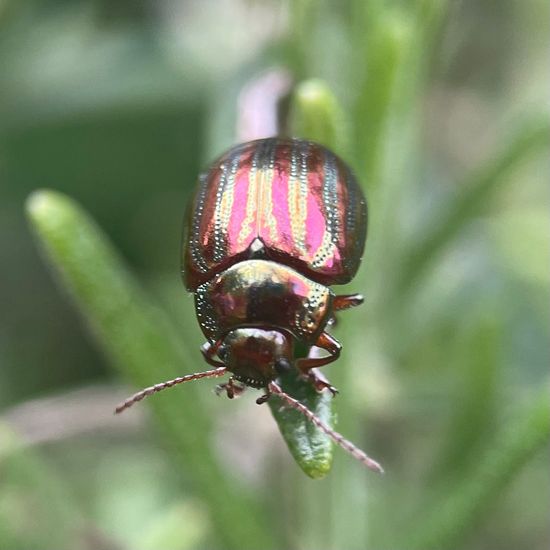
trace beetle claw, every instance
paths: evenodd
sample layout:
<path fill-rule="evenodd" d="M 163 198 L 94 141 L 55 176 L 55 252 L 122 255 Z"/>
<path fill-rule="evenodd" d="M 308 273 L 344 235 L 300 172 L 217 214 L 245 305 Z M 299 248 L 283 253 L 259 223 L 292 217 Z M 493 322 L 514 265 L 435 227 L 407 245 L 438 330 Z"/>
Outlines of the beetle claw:
<path fill-rule="evenodd" d="M 322 392 L 325 389 L 329 390 L 333 397 L 335 397 L 340 393 L 338 389 L 331 385 L 327 383 L 321 381 L 321 383 L 320 384 L 316 384 L 315 387 L 318 392 Z"/>
<path fill-rule="evenodd" d="M 256 399 L 256 403 L 259 405 L 261 405 L 268 401 L 268 400 L 271 396 L 271 393 L 267 393 L 263 395 Z"/>
<path fill-rule="evenodd" d="M 331 385 L 328 381 L 322 379 L 317 375 L 311 373 L 308 377 L 314 386 L 317 392 L 321 393 L 323 390 L 327 389 L 331 393 L 334 398 L 339 394 L 339 390 L 335 387 Z"/>

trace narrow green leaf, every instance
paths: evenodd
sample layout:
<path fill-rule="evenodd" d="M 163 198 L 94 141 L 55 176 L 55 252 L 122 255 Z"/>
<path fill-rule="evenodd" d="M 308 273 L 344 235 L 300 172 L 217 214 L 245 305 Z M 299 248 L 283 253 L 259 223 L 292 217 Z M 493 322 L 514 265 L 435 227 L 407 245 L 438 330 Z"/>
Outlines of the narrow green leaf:
<path fill-rule="evenodd" d="M 397 12 L 389 12 L 372 24 L 364 42 L 365 46 L 362 50 L 363 59 L 357 59 L 360 67 L 365 67 L 364 75 L 359 74 L 362 79 L 358 96 L 355 103 L 354 114 L 355 118 L 354 167 L 369 187 L 376 186 L 382 157 L 384 137 L 388 119 L 392 111 L 395 95 L 395 89 L 403 59 L 410 46 L 413 34 L 410 21 Z"/>
<path fill-rule="evenodd" d="M 424 507 L 422 517 L 426 519 L 400 547 L 416 550 L 442 550 L 455 547 L 479 524 L 489 512 L 501 493 L 520 471 L 527 461 L 540 450 L 547 446 L 550 439 L 550 403 L 546 390 L 529 405 L 528 410 L 490 446 L 486 454 L 470 473 L 463 475 L 454 490 L 446 491 L 442 501 L 436 504 L 430 511 Z"/>
<path fill-rule="evenodd" d="M 52 191 L 38 191 L 31 196 L 27 205 L 27 213 L 48 260 L 60 277 L 60 285 L 71 293 L 97 341 L 114 367 L 138 388 L 146 386 L 195 370 L 201 370 L 203 364 L 198 350 L 189 349 L 163 311 L 155 305 L 128 270 L 105 236 L 89 216 L 72 199 Z M 215 527 L 215 534 L 228 548 L 243 549 L 257 548 L 258 540 L 266 548 L 275 546 L 264 510 L 244 489 L 228 479 L 209 447 L 210 416 L 198 394 L 207 390 L 206 383 L 194 384 L 165 392 L 148 401 L 154 412 L 160 428 L 173 448 L 180 467 L 213 512 L 211 520 Z"/>
<path fill-rule="evenodd" d="M 28 548 L 67 548 L 76 537 L 82 537 L 88 528 L 92 527 L 86 519 L 65 479 L 47 463 L 7 425 L 0 424 L 0 477 L 2 481 L 2 490 L 0 494 L 0 540 L 2 547 L 14 550 Z M 107 542 L 108 538 L 97 526 L 93 525 L 98 535 Z M 32 522 L 27 520 L 32 513 Z"/>
<path fill-rule="evenodd" d="M 456 384 L 457 392 L 452 398 L 453 410 L 448 427 L 445 431 L 446 435 L 442 443 L 442 453 L 435 473 L 441 475 L 445 471 L 446 476 L 454 479 L 463 475 L 463 470 L 473 454 L 481 448 L 494 423 L 497 399 L 496 392 L 503 345 L 501 341 L 504 331 L 500 319 L 487 316 L 469 325 L 465 334 L 460 338 L 455 346 L 462 346 L 462 350 L 456 350 L 455 356 L 460 358 L 462 374 Z M 476 312 L 472 312 L 472 319 L 476 319 Z"/>
<path fill-rule="evenodd" d="M 288 41 L 288 64 L 290 65 L 295 76 L 300 79 L 305 77 L 309 71 L 308 62 L 310 55 L 310 47 L 312 40 L 312 34 L 316 26 L 317 19 L 319 15 L 319 8 L 317 4 L 314 0 L 292 0 L 289 5 L 290 11 Z"/>
<path fill-rule="evenodd" d="M 484 207 L 506 179 L 506 175 L 525 158 L 550 144 L 550 124 L 547 119 L 528 123 L 517 132 L 506 148 L 486 165 L 477 171 L 458 187 L 461 191 L 447 211 L 443 213 L 423 240 L 411 247 L 408 255 L 404 258 L 402 267 L 398 270 L 402 275 L 397 284 L 399 292 L 394 294 L 400 296 L 401 292 L 411 287 L 419 279 L 449 242 L 455 237 L 468 221 Z"/>
<path fill-rule="evenodd" d="M 347 134 L 344 114 L 336 98 L 326 83 L 319 79 L 312 79 L 300 83 L 293 92 L 290 113 L 290 128 L 292 136 L 313 140 L 345 156 L 347 149 L 346 138 Z"/>
<path fill-rule="evenodd" d="M 284 405 L 275 395 L 269 402 L 270 408 L 291 453 L 298 464 L 307 475 L 315 479 L 319 479 L 325 476 L 331 469 L 333 456 L 333 447 L 331 439 L 299 412 Z M 306 406 L 328 425 L 332 427 L 334 424 L 335 416 L 332 411 L 332 396 L 329 391 L 317 392 L 310 383 L 299 378 L 293 373 L 280 378 L 281 386 L 283 390 Z"/>

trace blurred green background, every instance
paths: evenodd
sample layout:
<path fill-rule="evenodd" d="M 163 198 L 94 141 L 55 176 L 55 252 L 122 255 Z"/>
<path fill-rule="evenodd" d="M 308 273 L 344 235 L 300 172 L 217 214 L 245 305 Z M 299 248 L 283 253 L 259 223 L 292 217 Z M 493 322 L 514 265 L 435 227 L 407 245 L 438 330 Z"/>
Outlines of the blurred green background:
<path fill-rule="evenodd" d="M 550 544 L 548 454 L 549 270 L 548 163 L 549 123 L 547 103 L 550 6 L 545 0 L 276 1 L 244 0 L 134 1 L 0 0 L 0 549 L 337 549 L 544 549 Z M 342 391 L 335 403 L 339 429 L 384 464 L 386 476 L 377 476 L 337 449 L 333 471 L 323 480 L 309 480 L 292 461 L 267 407 L 257 408 L 250 392 L 234 403 L 213 396 L 214 381 L 174 390 L 115 419 L 112 407 L 139 385 L 203 369 L 192 301 L 178 279 L 181 220 L 198 172 L 223 149 L 268 127 L 269 97 L 288 86 L 280 121 L 286 133 L 320 140 L 340 153 L 354 168 L 368 196 L 371 216 L 366 252 L 360 274 L 348 288 L 366 295 L 366 305 L 343 316 L 334 331 L 344 346 L 343 359 L 324 371 Z M 25 200 L 34 190 L 47 187 L 73 197 L 96 221 L 128 264 L 129 272 L 114 264 L 114 281 L 102 266 L 113 258 L 86 236 L 85 221 L 52 206 L 30 210 L 38 239 L 25 218 Z M 81 314 L 74 308 L 65 287 L 78 299 Z"/>

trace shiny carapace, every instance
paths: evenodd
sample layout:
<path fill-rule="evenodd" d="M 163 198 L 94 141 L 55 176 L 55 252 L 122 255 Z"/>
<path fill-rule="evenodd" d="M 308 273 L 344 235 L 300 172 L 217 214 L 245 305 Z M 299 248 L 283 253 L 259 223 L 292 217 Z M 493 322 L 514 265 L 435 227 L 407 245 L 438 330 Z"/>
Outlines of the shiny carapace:
<path fill-rule="evenodd" d="M 335 360 L 340 352 L 340 344 L 324 330 L 336 311 L 360 304 L 363 299 L 358 295 L 337 297 L 327 285 L 348 283 L 358 269 L 365 243 L 367 216 L 366 201 L 351 172 L 339 158 L 322 146 L 303 140 L 285 140 L 273 138 L 251 142 L 233 148 L 216 161 L 202 177 L 192 206 L 183 247 L 184 281 L 188 290 L 194 292 L 199 323 L 207 340 L 203 353 L 211 364 L 215 354 L 234 376 L 227 387 L 231 394 L 233 379 L 254 387 L 264 387 L 282 371 L 294 365 L 320 389 L 329 385 L 318 377 L 313 369 Z M 325 349 L 326 357 L 294 360 L 295 341 Z"/>
<path fill-rule="evenodd" d="M 302 405 L 281 390 L 276 378 L 286 373 L 304 377 L 319 391 L 337 392 L 315 369 L 338 359 L 342 346 L 326 330 L 336 312 L 362 304 L 361 295 L 337 295 L 329 286 L 350 282 L 359 267 L 366 237 L 367 209 L 365 198 L 349 168 L 334 154 L 323 146 L 305 140 L 269 138 L 238 145 L 217 159 L 200 178 L 186 224 L 182 251 L 183 277 L 186 288 L 194 293 L 197 318 L 206 340 L 201 352 L 213 370 L 186 376 L 148 388 L 119 405 L 119 412 L 146 396 L 176 384 L 200 378 L 230 374 L 228 381 L 217 387 L 231 398 L 241 393 L 246 386 L 265 389 L 265 394 L 256 401 L 263 403 L 274 393 L 304 414 L 343 447 L 370 467 L 379 470 L 380 466 L 324 424 Z M 322 352 L 297 359 L 295 351 L 297 342 L 308 349 L 319 348 Z"/>

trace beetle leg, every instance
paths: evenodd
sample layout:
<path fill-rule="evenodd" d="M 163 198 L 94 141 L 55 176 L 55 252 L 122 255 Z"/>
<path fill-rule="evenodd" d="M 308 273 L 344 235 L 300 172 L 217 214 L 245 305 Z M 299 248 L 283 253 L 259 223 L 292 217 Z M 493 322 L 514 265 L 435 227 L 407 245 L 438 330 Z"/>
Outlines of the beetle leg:
<path fill-rule="evenodd" d="M 218 360 L 214 359 L 214 357 L 217 353 L 222 343 L 222 340 L 219 340 L 213 344 L 207 341 L 203 345 L 200 349 L 203 356 L 206 362 L 211 365 L 217 367 L 225 367 L 224 363 Z"/>
<path fill-rule="evenodd" d="M 256 403 L 259 405 L 263 404 L 268 401 L 272 394 L 272 393 L 268 387 L 266 390 L 266 394 L 263 395 L 256 399 Z"/>
<path fill-rule="evenodd" d="M 339 311 L 358 306 L 364 302 L 364 297 L 360 294 L 354 294 L 352 295 L 343 295 L 335 296 L 333 300 L 333 311 Z"/>
<path fill-rule="evenodd" d="M 352 295 L 343 295 L 335 296 L 333 300 L 333 310 L 333 314 L 329 320 L 329 325 L 334 327 L 337 323 L 338 319 L 334 312 L 340 311 L 361 305 L 364 301 L 363 296 L 359 294 L 354 294 Z"/>
<path fill-rule="evenodd" d="M 245 391 L 245 387 L 234 383 L 234 377 L 230 377 L 227 383 L 220 384 L 216 387 L 215 392 L 219 396 L 224 390 L 226 393 L 228 398 L 231 399 L 238 397 Z"/>
<path fill-rule="evenodd" d="M 297 360 L 297 366 L 301 373 L 307 376 L 319 392 L 326 388 L 335 396 L 339 391 L 331 385 L 326 379 L 317 373 L 313 369 L 326 365 L 337 360 L 341 352 L 342 346 L 336 339 L 326 332 L 322 332 L 315 344 L 315 346 L 323 349 L 330 354 L 325 357 L 310 357 Z"/>
<path fill-rule="evenodd" d="M 311 369 L 323 366 L 332 362 L 339 358 L 342 348 L 341 344 L 332 336 L 326 332 L 322 332 L 318 338 L 314 345 L 328 352 L 330 355 L 323 357 L 309 357 L 297 360 L 297 367 L 305 374 Z"/>

